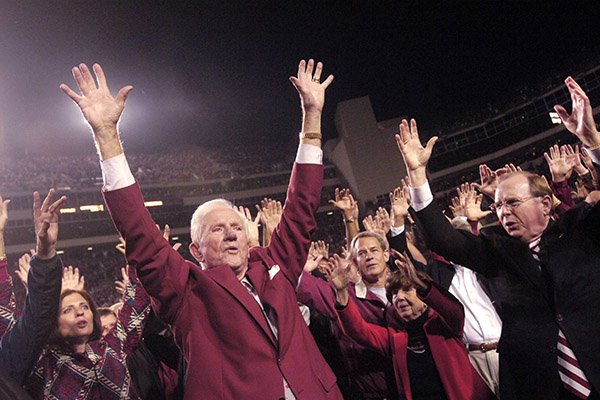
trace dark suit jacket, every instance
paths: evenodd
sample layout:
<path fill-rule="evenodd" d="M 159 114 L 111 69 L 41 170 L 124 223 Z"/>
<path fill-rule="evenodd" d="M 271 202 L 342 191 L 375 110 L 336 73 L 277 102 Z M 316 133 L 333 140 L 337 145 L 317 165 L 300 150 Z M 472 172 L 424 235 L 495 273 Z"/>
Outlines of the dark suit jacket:
<path fill-rule="evenodd" d="M 144 205 L 138 184 L 105 193 L 105 199 L 117 228 L 126 241 L 128 263 L 137 268 L 140 281 L 153 299 L 155 310 L 160 318 L 171 325 L 177 344 L 185 355 L 188 367 L 184 399 L 278 399 L 283 396 L 283 375 L 298 399 L 340 399 L 341 395 L 335 383 L 335 376 L 321 355 L 298 309 L 295 289 L 304 265 L 310 243 L 310 234 L 316 225 L 314 215 L 319 204 L 323 174 L 322 165 L 296 164 L 293 170 L 282 219 L 267 248 L 250 248 L 247 276 L 255 288 L 263 304 L 270 306 L 276 314 L 279 340 L 274 337 L 259 305 L 228 266 L 205 270 L 183 259 L 161 236 Z"/>
<path fill-rule="evenodd" d="M 593 207 L 588 205 L 573 208 L 562 216 L 559 222 L 551 224 L 543 234 L 540 245 L 542 270 L 532 256 L 527 244 L 507 235 L 500 226 L 482 230 L 479 236 L 454 230 L 433 201 L 428 207 L 416 213 L 431 249 L 447 259 L 475 270 L 488 278 L 500 297 L 503 328 L 498 350 L 500 354 L 500 396 L 504 399 L 557 399 L 561 383 L 558 373 L 556 347 L 559 326 L 565 334 L 594 388 L 600 388 L 600 205 Z"/>

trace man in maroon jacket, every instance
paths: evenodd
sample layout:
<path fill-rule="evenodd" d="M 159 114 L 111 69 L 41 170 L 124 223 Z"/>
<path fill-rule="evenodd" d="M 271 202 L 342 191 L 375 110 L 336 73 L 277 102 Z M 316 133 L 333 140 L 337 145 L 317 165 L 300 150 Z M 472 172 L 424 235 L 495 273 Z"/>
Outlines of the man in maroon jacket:
<path fill-rule="evenodd" d="M 185 390 L 185 399 L 340 399 L 341 395 L 335 381 L 335 377 L 320 354 L 297 307 L 295 289 L 305 261 L 310 243 L 310 233 L 316 226 L 314 215 L 319 205 L 322 184 L 321 117 L 325 90 L 332 80 L 333 75 L 320 83 L 322 64 L 302 60 L 299 65 L 297 76 L 289 78 L 300 94 L 303 112 L 303 123 L 296 162 L 293 169 L 282 219 L 267 248 L 249 248 L 244 219 L 224 200 L 211 201 L 199 207 L 192 219 L 192 242 L 189 252 L 203 265 L 203 269 L 183 259 L 162 237 L 144 206 L 140 190 L 127 165 L 117 130 L 117 124 L 131 86 L 123 87 L 113 99 L 100 65 L 93 65 L 98 84 L 85 64 L 73 68 L 73 75 L 82 94 L 77 94 L 65 84 L 60 87 L 79 107 L 92 128 L 100 156 L 105 183 L 103 190 L 108 207 L 117 228 L 126 241 L 128 263 L 137 268 L 139 278 L 152 298 L 157 314 L 172 326 L 177 343 L 185 355 L 189 366 Z"/>

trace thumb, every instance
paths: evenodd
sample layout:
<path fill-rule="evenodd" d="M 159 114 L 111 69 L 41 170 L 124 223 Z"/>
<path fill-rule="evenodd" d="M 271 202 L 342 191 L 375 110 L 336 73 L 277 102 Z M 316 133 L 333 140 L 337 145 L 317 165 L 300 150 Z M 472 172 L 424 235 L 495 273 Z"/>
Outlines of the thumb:
<path fill-rule="evenodd" d="M 569 117 L 569 115 L 565 108 L 561 105 L 556 105 L 555 104 L 554 109 L 562 121 L 564 123 Z"/>
<path fill-rule="evenodd" d="M 431 152 L 435 144 L 438 140 L 439 139 L 438 136 L 433 136 L 435 137 L 430 138 L 426 145 L 426 149 L 430 152 Z"/>
<path fill-rule="evenodd" d="M 133 89 L 133 86 L 129 85 L 127 85 L 119 90 L 116 97 L 116 101 L 120 104 L 124 104 L 129 94 Z"/>

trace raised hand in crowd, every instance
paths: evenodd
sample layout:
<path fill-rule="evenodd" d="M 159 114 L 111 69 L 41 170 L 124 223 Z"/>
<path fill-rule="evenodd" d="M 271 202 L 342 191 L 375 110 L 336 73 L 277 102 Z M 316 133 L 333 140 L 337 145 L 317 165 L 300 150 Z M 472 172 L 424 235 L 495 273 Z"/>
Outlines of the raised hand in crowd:
<path fill-rule="evenodd" d="M 122 147 L 117 129 L 119 119 L 124 109 L 126 99 L 134 86 L 128 85 L 120 89 L 115 97 L 112 96 L 103 71 L 99 64 L 93 64 L 93 70 L 98 82 L 95 81 L 87 65 L 83 64 L 72 68 L 72 74 L 81 93 L 81 96 L 64 83 L 60 85 L 60 89 L 78 105 L 85 119 L 92 129 L 95 141 L 102 161 L 123 153 Z"/>
<path fill-rule="evenodd" d="M 53 202 L 55 195 L 55 190 L 51 188 L 42 203 L 39 192 L 34 192 L 33 212 L 34 214 L 34 225 L 37 239 L 36 250 L 36 256 L 40 259 L 48 259 L 53 258 L 56 254 L 56 245 L 58 238 L 58 225 L 60 209 L 66 200 L 66 196 L 62 196 L 57 200 Z"/>
<path fill-rule="evenodd" d="M 405 224 L 405 220 L 409 214 L 410 200 L 410 196 L 408 186 L 405 179 L 401 179 L 401 186 L 396 188 L 389 194 L 391 207 L 391 219 L 393 227 L 400 227 Z"/>
<path fill-rule="evenodd" d="M 325 91 L 334 79 L 333 75 L 329 75 L 322 83 L 320 81 L 323 65 L 320 61 L 315 65 L 313 59 L 309 59 L 308 62 L 302 59 L 299 63 L 297 76 L 290 76 L 290 80 L 298 92 L 300 97 L 303 112 L 302 133 L 321 133 L 321 113 L 324 107 L 325 95 Z M 312 138 L 308 140 L 317 140 Z M 320 136 L 319 138 L 319 146 L 320 144 Z"/>
<path fill-rule="evenodd" d="M 578 145 L 575 146 L 575 150 L 570 144 L 566 144 L 561 146 L 561 152 L 564 150 L 567 161 L 567 163 L 573 166 L 573 170 L 577 173 L 578 176 L 583 176 L 589 173 L 589 170 L 583 165 L 581 157 L 581 153 Z"/>
<path fill-rule="evenodd" d="M 582 147 L 580 150 L 580 158 L 585 167 L 588 169 L 591 175 L 593 188 L 587 190 L 596 190 L 600 189 L 598 171 L 595 166 L 593 162 L 586 149 Z"/>
<path fill-rule="evenodd" d="M 85 280 L 83 275 L 82 275 L 77 267 L 68 266 L 63 269 L 62 281 L 61 288 L 61 292 L 68 290 L 74 290 L 81 291 L 85 289 Z"/>
<path fill-rule="evenodd" d="M 391 227 L 391 219 L 389 214 L 385 208 L 379 207 L 374 216 L 369 215 L 363 219 L 363 225 L 366 231 L 374 232 L 385 238 Z"/>
<path fill-rule="evenodd" d="M 555 105 L 554 108 L 567 130 L 577 136 L 584 145 L 589 148 L 596 148 L 600 146 L 600 134 L 597 130 L 593 115 L 593 111 L 589 99 L 583 90 L 573 78 L 569 76 L 565 79 L 565 83 L 570 93 L 572 102 L 572 110 L 570 115 L 562 105 Z"/>
<path fill-rule="evenodd" d="M 311 242 L 307 259 L 304 267 L 304 271 L 309 273 L 318 268 L 320 261 L 328 258 L 329 254 L 329 245 L 323 241 L 318 241 L 314 242 Z"/>
<path fill-rule="evenodd" d="M 30 253 L 25 253 L 19 258 L 18 263 L 18 268 L 15 273 L 27 291 L 28 289 L 28 273 L 29 275 L 31 257 L 35 255 L 35 250 L 31 248 Z"/>
<path fill-rule="evenodd" d="M 351 276 L 352 270 L 350 261 L 346 259 L 342 258 L 335 253 L 332 259 L 333 270 L 331 271 L 330 281 L 336 289 L 336 300 L 340 305 L 345 306 L 348 302 L 349 295 L 348 292 L 348 286 L 351 281 Z"/>
<path fill-rule="evenodd" d="M 477 193 L 475 185 L 471 183 L 465 183 L 458 189 L 461 202 L 464 212 L 464 217 L 465 215 L 469 221 L 479 221 L 492 213 L 490 210 L 484 211 L 481 208 L 483 200 L 483 195 Z"/>
<path fill-rule="evenodd" d="M 270 242 L 271 236 L 282 218 L 283 212 L 283 207 L 280 201 L 277 201 L 270 198 L 263 198 L 261 201 L 261 205 L 256 205 L 258 213 L 263 229 L 263 246 L 268 246 Z"/>
<path fill-rule="evenodd" d="M 117 280 L 114 282 L 115 286 L 115 291 L 121 295 L 121 296 L 125 293 L 126 287 L 130 283 L 129 272 L 129 266 L 125 266 L 120 269 L 121 271 L 121 280 Z"/>
<path fill-rule="evenodd" d="M 399 127 L 400 133 L 395 136 L 398 147 L 403 157 L 409 177 L 409 182 L 412 187 L 419 187 L 426 183 L 427 179 L 426 174 L 426 168 L 432 153 L 433 147 L 438 139 L 437 136 L 430 138 L 425 147 L 422 146 L 419 135 L 416 121 L 413 119 L 410 120 L 410 127 L 407 120 L 403 119 Z"/>
<path fill-rule="evenodd" d="M 246 220 L 246 223 L 248 231 L 248 242 L 249 246 L 260 246 L 259 235 L 259 227 L 260 215 L 259 213 L 253 218 L 250 211 L 247 207 L 239 206 L 237 208 L 240 214 L 243 215 Z"/>
<path fill-rule="evenodd" d="M 395 258 L 395 263 L 398 268 L 403 274 L 412 284 L 417 290 L 427 290 L 430 285 L 427 281 L 423 279 L 423 275 L 419 274 L 413 264 L 410 258 L 406 253 L 402 254 L 392 249 L 392 253 Z"/>
<path fill-rule="evenodd" d="M 356 201 L 348 188 L 341 189 L 337 188 L 335 190 L 335 197 L 333 200 L 329 200 L 329 203 L 341 211 L 342 213 L 346 231 L 346 240 L 348 244 L 351 243 L 352 239 L 357 235 L 360 230 L 358 223 L 358 214 L 359 216 L 358 202 Z"/>
<path fill-rule="evenodd" d="M 462 202 L 461 204 L 461 200 L 458 196 L 454 196 L 451 200 L 451 205 L 450 203 L 449 207 L 452 213 L 453 218 L 462 217 L 466 216 L 465 215 L 465 211 Z M 459 189 L 457 188 L 457 190 L 461 190 Z"/>
<path fill-rule="evenodd" d="M 560 147 L 556 144 L 549 148 L 549 153 L 544 151 L 544 157 L 547 161 L 553 182 L 562 182 L 569 179 L 573 171 L 573 158 L 568 158 L 564 147 Z"/>

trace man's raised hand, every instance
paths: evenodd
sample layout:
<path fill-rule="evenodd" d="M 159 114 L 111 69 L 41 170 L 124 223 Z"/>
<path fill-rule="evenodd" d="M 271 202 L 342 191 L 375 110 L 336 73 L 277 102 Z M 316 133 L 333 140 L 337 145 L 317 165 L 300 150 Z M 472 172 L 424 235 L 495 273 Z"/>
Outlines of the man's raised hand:
<path fill-rule="evenodd" d="M 410 186 L 417 187 L 423 185 L 426 181 L 426 175 L 425 170 L 431 156 L 434 145 L 439 138 L 436 136 L 432 137 L 427 143 L 425 147 L 423 147 L 420 140 L 416 121 L 413 119 L 410 120 L 410 127 L 407 120 L 403 119 L 399 127 L 400 133 L 395 136 L 398 147 L 403 157 L 410 179 Z"/>
<path fill-rule="evenodd" d="M 315 67 L 315 62 L 312 58 L 307 61 L 301 60 L 298 66 L 297 76 L 290 76 L 290 80 L 298 92 L 300 96 L 302 107 L 304 112 L 321 112 L 324 105 L 325 95 L 325 91 L 334 78 L 331 74 L 322 82 L 320 82 L 323 66 L 322 62 L 317 62 Z"/>
<path fill-rule="evenodd" d="M 77 93 L 64 83 L 60 85 L 60 89 L 78 105 L 85 119 L 91 127 L 102 158 L 106 159 L 122 153 L 116 126 L 124 109 L 126 99 L 133 87 L 128 85 L 120 89 L 114 98 L 111 94 L 104 73 L 99 64 L 93 64 L 93 71 L 97 79 L 95 80 L 87 65 L 83 64 L 72 68 L 73 76 L 82 95 Z M 107 146 L 108 142 L 112 146 Z"/>

